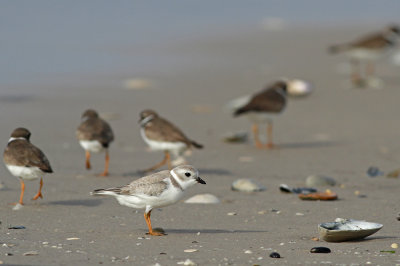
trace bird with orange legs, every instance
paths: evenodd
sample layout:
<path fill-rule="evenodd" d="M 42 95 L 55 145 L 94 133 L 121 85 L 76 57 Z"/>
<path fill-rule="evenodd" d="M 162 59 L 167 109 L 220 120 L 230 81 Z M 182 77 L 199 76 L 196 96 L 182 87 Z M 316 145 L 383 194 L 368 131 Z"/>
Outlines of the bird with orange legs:
<path fill-rule="evenodd" d="M 91 194 L 94 195 L 107 195 L 114 196 L 121 205 L 133 208 L 141 209 L 145 209 L 144 218 L 148 227 L 149 231 L 147 234 L 157 236 L 165 235 L 164 234 L 153 230 L 151 222 L 151 213 L 154 208 L 161 208 L 175 203 L 182 198 L 186 189 L 198 183 L 203 184 L 207 184 L 204 180 L 200 178 L 198 171 L 192 166 L 186 165 L 176 167 L 170 171 L 166 170 L 143 177 L 136 180 L 125 186 L 94 190 Z"/>
<path fill-rule="evenodd" d="M 30 142 L 31 133 L 25 128 L 17 128 L 12 133 L 3 155 L 4 162 L 10 173 L 20 179 L 21 187 L 20 199 L 18 203 L 22 206 L 24 204 L 23 199 L 24 198 L 25 186 L 24 180 L 35 180 L 40 178 L 40 184 L 38 193 L 34 196 L 32 200 L 36 200 L 39 198 L 43 198 L 42 190 L 43 184 L 43 178 L 44 174 L 53 172 L 49 162 L 44 153 Z"/>
<path fill-rule="evenodd" d="M 285 110 L 287 99 L 287 82 L 281 81 L 277 81 L 260 92 L 255 94 L 247 99 L 245 103 L 239 107 L 235 109 L 234 114 L 235 117 L 245 115 L 253 122 L 252 131 L 254 136 L 255 146 L 260 149 L 266 148 L 270 149 L 275 147 L 272 137 L 273 131 L 273 120 Z M 259 137 L 259 123 L 267 123 L 267 143 L 263 144 Z"/>
<path fill-rule="evenodd" d="M 82 120 L 76 132 L 77 137 L 86 154 L 86 169 L 91 169 L 90 156 L 91 158 L 91 152 L 96 153 L 100 152 L 105 151 L 105 165 L 103 173 L 99 174 L 99 176 L 108 176 L 109 172 L 109 161 L 110 159 L 108 149 L 110 144 L 114 139 L 114 135 L 112 130 L 110 126 L 107 122 L 100 118 L 97 112 L 92 109 L 87 109 L 82 115 Z"/>

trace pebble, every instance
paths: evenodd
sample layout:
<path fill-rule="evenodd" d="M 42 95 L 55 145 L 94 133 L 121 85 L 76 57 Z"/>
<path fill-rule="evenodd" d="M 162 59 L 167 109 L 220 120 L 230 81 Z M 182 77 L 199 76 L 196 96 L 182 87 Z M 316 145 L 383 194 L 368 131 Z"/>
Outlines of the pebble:
<path fill-rule="evenodd" d="M 306 186 L 312 187 L 317 186 L 334 186 L 336 185 L 336 181 L 332 178 L 327 176 L 321 175 L 311 175 L 306 178 Z"/>
<path fill-rule="evenodd" d="M 178 265 L 193 266 L 197 265 L 196 263 L 189 259 L 187 259 L 184 261 L 177 262 Z"/>
<path fill-rule="evenodd" d="M 281 258 L 280 254 L 276 252 L 272 252 L 269 256 L 272 258 Z"/>
<path fill-rule="evenodd" d="M 369 167 L 367 171 L 367 175 L 370 177 L 375 177 L 384 175 L 384 171 L 383 173 L 378 167 L 370 166 L 372 167 Z"/>
<path fill-rule="evenodd" d="M 30 251 L 23 253 L 23 256 L 34 256 L 39 254 L 38 251 Z"/>
<path fill-rule="evenodd" d="M 254 192 L 263 191 L 267 189 L 263 186 L 250 179 L 238 179 L 232 183 L 232 190 L 237 191 L 250 192 Z"/>
<path fill-rule="evenodd" d="M 19 210 L 23 208 L 23 207 L 24 206 L 19 203 L 18 203 L 11 209 L 14 210 Z"/>
<path fill-rule="evenodd" d="M 247 254 L 251 254 L 254 253 L 250 250 L 247 250 L 243 253 Z"/>
<path fill-rule="evenodd" d="M 220 201 L 215 195 L 209 194 L 198 194 L 186 200 L 185 203 L 194 204 L 216 204 L 220 203 Z"/>
<path fill-rule="evenodd" d="M 195 249 L 187 249 L 183 251 L 186 253 L 191 253 L 196 252 L 199 250 Z"/>
<path fill-rule="evenodd" d="M 397 243 L 393 243 L 392 245 L 391 243 L 391 248 L 396 249 L 398 248 L 398 244 Z"/>
<path fill-rule="evenodd" d="M 247 141 L 248 137 L 248 136 L 247 132 L 229 132 L 225 134 L 224 134 L 222 138 L 223 141 L 227 143 L 243 143 Z"/>
<path fill-rule="evenodd" d="M 26 227 L 24 226 L 12 226 L 8 227 L 8 229 L 26 229 Z"/>
<path fill-rule="evenodd" d="M 325 247 L 314 247 L 309 251 L 312 253 L 329 253 L 332 251 L 329 248 Z"/>

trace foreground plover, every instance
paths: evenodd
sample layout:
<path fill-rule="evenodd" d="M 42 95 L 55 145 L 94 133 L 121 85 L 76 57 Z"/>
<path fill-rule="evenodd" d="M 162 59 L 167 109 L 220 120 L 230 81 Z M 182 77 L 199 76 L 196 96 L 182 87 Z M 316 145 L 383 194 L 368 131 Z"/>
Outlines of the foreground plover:
<path fill-rule="evenodd" d="M 343 53 L 350 58 L 353 68 L 352 79 L 353 83 L 358 83 L 362 80 L 360 70 L 359 71 L 361 61 L 367 62 L 366 67 L 366 76 L 373 76 L 375 71 L 374 66 L 374 62 L 390 54 L 394 49 L 400 36 L 400 27 L 392 25 L 377 33 L 375 33 L 362 37 L 351 42 L 332 46 L 328 49 L 332 53 Z"/>
<path fill-rule="evenodd" d="M 91 156 L 90 152 L 99 153 L 97 152 L 105 151 L 105 165 L 104 172 L 100 176 L 108 176 L 109 160 L 109 154 L 108 149 L 110 144 L 114 139 L 114 135 L 112 130 L 109 124 L 105 121 L 99 117 L 98 113 L 95 110 L 89 109 L 82 114 L 82 121 L 80 125 L 77 130 L 76 134 L 81 146 L 85 149 L 86 153 L 86 168 L 91 170 L 90 157 Z"/>
<path fill-rule="evenodd" d="M 169 169 L 172 169 L 170 152 L 176 157 L 180 157 L 184 151 L 193 147 L 200 149 L 204 145 L 199 144 L 185 136 L 181 130 L 170 122 L 159 116 L 154 110 L 143 110 L 140 114 L 141 135 L 143 139 L 149 146 L 153 150 L 159 150 L 164 151 L 165 155 L 163 161 L 143 171 L 146 172 L 152 171 L 166 164 L 168 165 Z"/>
<path fill-rule="evenodd" d="M 3 155 L 3 159 L 6 166 L 13 176 L 14 175 L 20 179 L 21 189 L 19 204 L 23 205 L 23 199 L 25 188 L 24 180 L 34 180 L 40 178 L 40 184 L 38 193 L 33 197 L 33 201 L 39 198 L 43 198 L 42 192 L 43 182 L 42 176 L 46 173 L 52 173 L 53 171 L 48 160 L 43 152 L 37 147 L 30 143 L 30 137 L 31 133 L 26 128 L 17 128 L 12 133 Z"/>
<path fill-rule="evenodd" d="M 234 117 L 241 115 L 246 114 L 253 123 L 252 129 L 255 141 L 256 148 L 273 148 L 274 146 L 272 138 L 273 123 L 273 119 L 278 115 L 283 112 L 286 106 L 287 96 L 287 83 L 283 81 L 277 81 L 269 86 L 265 89 L 249 98 L 247 102 L 242 106 L 236 109 L 234 113 Z M 263 145 L 259 138 L 259 123 L 265 123 L 266 121 L 267 125 L 267 135 L 268 139 L 266 145 Z"/>
<path fill-rule="evenodd" d="M 176 167 L 170 171 L 166 170 L 147 176 L 138 179 L 125 186 L 105 189 L 99 189 L 95 190 L 90 194 L 95 195 L 109 195 L 114 196 L 121 205 L 141 209 L 145 209 L 144 217 L 149 230 L 148 234 L 153 235 L 163 235 L 163 233 L 153 231 L 150 218 L 152 209 L 164 207 L 175 203 L 182 198 L 186 189 L 197 183 L 206 184 L 206 182 L 199 177 L 199 172 L 192 166 L 186 165 Z"/>

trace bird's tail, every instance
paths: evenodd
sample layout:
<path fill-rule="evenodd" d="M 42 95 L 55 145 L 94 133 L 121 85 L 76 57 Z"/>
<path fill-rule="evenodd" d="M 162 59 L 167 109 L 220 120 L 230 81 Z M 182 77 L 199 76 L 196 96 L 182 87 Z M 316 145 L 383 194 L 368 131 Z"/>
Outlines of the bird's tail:
<path fill-rule="evenodd" d="M 236 110 L 235 111 L 233 114 L 234 117 L 236 117 L 246 112 L 246 111 L 248 111 L 243 108 L 240 108 Z"/>
<path fill-rule="evenodd" d="M 198 149 L 202 149 L 204 146 L 203 145 L 198 143 L 194 141 L 191 141 L 191 143 L 194 147 Z"/>
<path fill-rule="evenodd" d="M 121 189 L 119 188 L 110 188 L 106 189 L 97 189 L 91 192 L 90 195 L 94 196 L 105 195 L 110 195 L 114 196 L 120 193 L 121 191 Z"/>

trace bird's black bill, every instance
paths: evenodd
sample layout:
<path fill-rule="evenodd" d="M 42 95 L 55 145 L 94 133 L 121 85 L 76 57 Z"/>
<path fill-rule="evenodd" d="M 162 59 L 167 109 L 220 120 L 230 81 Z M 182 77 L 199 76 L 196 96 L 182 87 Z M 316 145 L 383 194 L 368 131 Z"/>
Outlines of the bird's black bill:
<path fill-rule="evenodd" d="M 198 183 L 205 184 L 207 183 L 199 177 L 198 176 L 196 180 Z"/>

